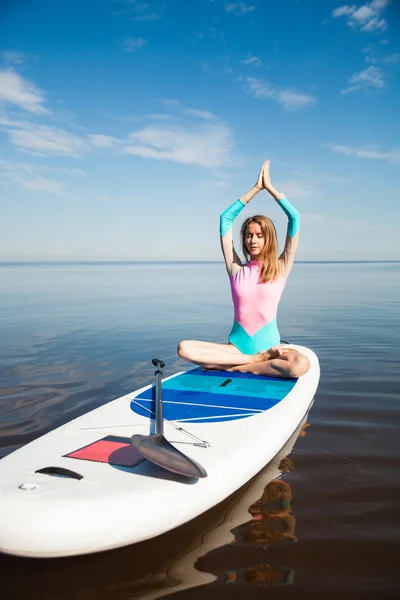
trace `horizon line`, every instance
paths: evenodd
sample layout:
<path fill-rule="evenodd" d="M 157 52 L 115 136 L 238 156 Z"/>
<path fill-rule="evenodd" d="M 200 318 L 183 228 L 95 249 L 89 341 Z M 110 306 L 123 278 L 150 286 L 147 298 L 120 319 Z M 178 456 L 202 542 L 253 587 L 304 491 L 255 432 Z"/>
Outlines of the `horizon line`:
<path fill-rule="evenodd" d="M 21 265 L 72 265 L 79 265 L 90 264 L 97 265 L 136 264 L 222 264 L 222 260 L 139 260 L 83 260 L 14 260 L 8 261 L 0 260 L 0 266 Z M 347 259 L 345 260 L 303 260 L 295 261 L 296 264 L 326 264 L 349 263 L 399 263 L 400 259 L 383 259 L 379 260 L 369 259 Z"/>

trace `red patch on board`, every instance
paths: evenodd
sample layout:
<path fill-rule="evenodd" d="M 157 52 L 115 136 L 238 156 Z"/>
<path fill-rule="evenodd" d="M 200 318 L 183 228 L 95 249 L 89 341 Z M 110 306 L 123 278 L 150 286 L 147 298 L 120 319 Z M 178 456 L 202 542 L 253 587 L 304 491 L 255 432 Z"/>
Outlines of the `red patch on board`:
<path fill-rule="evenodd" d="M 106 463 L 117 466 L 133 467 L 146 459 L 131 445 L 130 439 L 116 436 L 108 436 L 70 453 L 64 456 L 71 458 Z"/>

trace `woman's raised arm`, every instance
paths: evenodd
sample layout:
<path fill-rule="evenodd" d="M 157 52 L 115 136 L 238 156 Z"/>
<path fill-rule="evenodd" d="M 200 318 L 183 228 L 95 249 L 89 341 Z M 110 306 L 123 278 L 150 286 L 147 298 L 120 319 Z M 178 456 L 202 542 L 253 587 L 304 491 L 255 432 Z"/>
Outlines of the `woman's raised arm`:
<path fill-rule="evenodd" d="M 279 193 L 272 185 L 269 171 L 270 165 L 270 161 L 268 161 L 264 163 L 263 174 L 263 184 L 266 190 L 271 194 L 288 217 L 288 223 L 287 232 L 284 249 L 279 258 L 280 261 L 283 267 L 283 276 L 287 278 L 293 265 L 294 260 L 299 238 L 300 218 L 300 214 L 286 198 L 283 194 Z"/>
<path fill-rule="evenodd" d="M 241 198 L 237 200 L 220 215 L 220 234 L 221 246 L 227 271 L 229 275 L 233 275 L 235 271 L 242 267 L 241 261 L 234 248 L 232 233 L 232 228 L 233 222 L 246 205 L 263 187 L 263 170 L 266 163 L 264 163 L 257 180 L 256 184 L 245 194 Z"/>

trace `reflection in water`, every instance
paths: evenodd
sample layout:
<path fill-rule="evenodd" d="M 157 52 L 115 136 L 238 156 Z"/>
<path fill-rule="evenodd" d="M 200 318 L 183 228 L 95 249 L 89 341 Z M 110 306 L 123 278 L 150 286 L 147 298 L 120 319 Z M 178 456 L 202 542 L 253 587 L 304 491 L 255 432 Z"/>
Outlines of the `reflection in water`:
<path fill-rule="evenodd" d="M 296 542 L 295 531 L 296 519 L 291 513 L 291 506 L 292 494 L 290 484 L 281 478 L 282 474 L 291 472 L 294 468 L 294 462 L 286 456 L 281 459 L 278 467 L 279 477 L 271 480 L 265 487 L 260 498 L 253 503 L 247 511 L 252 515 L 252 520 L 236 527 L 233 532 L 235 537 L 234 542 L 242 548 L 243 544 L 248 544 L 254 546 L 261 546 L 265 549 L 271 544 L 286 542 Z M 293 581 L 295 570 L 290 568 L 272 565 L 268 563 L 264 563 L 242 569 L 226 571 L 224 580 L 225 584 L 241 583 L 263 585 L 291 585 Z M 290 451 L 297 436 L 304 436 L 308 423 L 302 423 L 292 438 L 259 477 L 267 474 L 272 475 L 272 466 L 283 454 Z"/>
<path fill-rule="evenodd" d="M 248 544 L 261 549 L 262 555 L 269 544 L 285 541 L 297 541 L 294 535 L 295 519 L 291 514 L 291 486 L 280 478 L 284 472 L 288 472 L 294 468 L 293 462 L 286 456 L 292 449 L 297 437 L 303 435 L 306 426 L 305 417 L 294 434 L 272 461 L 250 482 L 219 507 L 223 508 L 230 500 L 230 504 L 221 514 L 221 520 L 219 524 L 199 536 L 193 549 L 185 551 L 180 558 L 175 558 L 166 569 L 165 584 L 169 585 L 171 589 L 152 591 L 141 597 L 151 600 L 197 586 L 214 583 L 232 584 L 237 583 L 251 583 L 260 585 L 281 584 L 289 585 L 293 583 L 294 569 L 273 566 L 269 564 L 257 562 L 254 566 L 228 570 L 220 569 L 216 572 L 212 565 L 217 564 L 223 567 L 225 549 L 227 544 L 238 549 L 237 558 L 229 552 L 229 565 L 233 564 L 243 556 L 243 544 Z M 212 556 L 210 573 L 207 567 L 208 555 Z M 253 517 L 249 522 L 249 513 Z M 221 557 L 215 556 L 221 552 Z"/>
<path fill-rule="evenodd" d="M 52 598 L 73 600 L 83 598 L 112 599 L 139 598 L 150 600 L 164 597 L 184 590 L 215 583 L 230 584 L 247 582 L 260 585 L 273 584 L 291 584 L 294 571 L 286 567 L 274 567 L 265 562 L 265 545 L 285 540 L 285 520 L 293 524 L 290 505 L 291 495 L 290 486 L 281 479 L 282 470 L 287 473 L 289 462 L 285 455 L 290 452 L 298 436 L 303 429 L 302 423 L 292 437 L 273 460 L 252 480 L 223 502 L 192 521 L 160 537 L 128 547 L 104 553 L 61 559 L 28 559 L 2 555 L 0 559 L 0 579 L 7 593 L 7 600 L 28 597 L 32 599 Z M 255 562 L 249 566 L 243 565 L 243 559 L 248 553 L 243 553 L 243 544 L 251 545 Z M 237 548 L 238 552 L 236 557 L 229 554 L 225 557 L 225 550 Z M 216 572 L 215 563 L 222 566 Z"/>
<path fill-rule="evenodd" d="M 248 569 L 241 571 L 227 572 L 225 583 L 235 583 L 237 582 L 249 584 L 257 584 L 262 586 L 273 585 L 292 585 L 293 581 L 294 569 L 276 568 L 268 564 L 264 564 L 256 568 Z"/>
<path fill-rule="evenodd" d="M 253 516 L 252 521 L 247 525 L 243 538 L 247 543 L 257 543 L 263 545 L 285 541 L 290 542 L 297 541 L 294 535 L 295 525 L 295 519 L 291 514 L 291 489 L 287 482 L 280 480 L 274 480 L 267 485 L 261 499 L 251 506 L 249 511 Z"/>
<path fill-rule="evenodd" d="M 280 479 L 274 479 L 266 486 L 261 498 L 251 505 L 249 512 L 253 517 L 251 521 L 239 527 L 235 532 L 236 541 L 242 544 L 259 545 L 265 547 L 273 543 L 290 542 L 298 541 L 294 534 L 296 521 L 291 512 L 291 489 L 288 483 Z M 293 584 L 294 569 L 275 567 L 270 564 L 263 564 L 241 570 L 227 571 L 225 583 L 250 583 L 263 585 L 280 584 Z"/>

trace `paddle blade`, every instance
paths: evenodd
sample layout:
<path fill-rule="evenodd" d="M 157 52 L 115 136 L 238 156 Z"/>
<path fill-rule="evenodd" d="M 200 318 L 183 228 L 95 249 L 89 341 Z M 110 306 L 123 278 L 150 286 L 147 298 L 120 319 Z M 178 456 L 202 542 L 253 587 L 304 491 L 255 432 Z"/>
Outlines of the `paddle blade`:
<path fill-rule="evenodd" d="M 184 476 L 193 478 L 202 478 L 207 477 L 207 473 L 201 465 L 178 450 L 162 435 L 143 435 L 137 434 L 132 436 L 131 441 L 132 445 L 147 459 L 165 469 Z"/>

